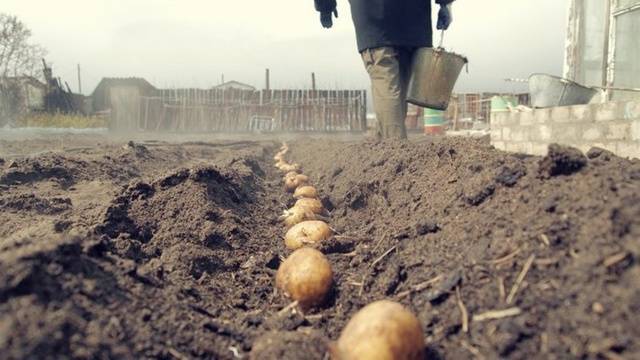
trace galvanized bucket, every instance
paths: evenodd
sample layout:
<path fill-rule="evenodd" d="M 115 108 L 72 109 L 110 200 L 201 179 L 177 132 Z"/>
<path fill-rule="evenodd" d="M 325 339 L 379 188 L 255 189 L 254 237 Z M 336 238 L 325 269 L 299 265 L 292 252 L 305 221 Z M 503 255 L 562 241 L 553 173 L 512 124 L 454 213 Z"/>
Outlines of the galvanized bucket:
<path fill-rule="evenodd" d="M 407 101 L 416 105 L 433 109 L 442 110 L 446 110 L 449 104 L 454 87 L 463 68 L 468 62 L 467 58 L 460 55 L 448 52 L 441 48 L 418 48 L 414 54 L 411 79 L 410 79 L 407 97 Z"/>
<path fill-rule="evenodd" d="M 570 80 L 546 74 L 532 74 L 529 79 L 529 87 L 532 107 L 537 108 L 546 108 L 560 106 L 566 106 L 588 104 L 598 92 L 597 89 L 584 86 Z"/>

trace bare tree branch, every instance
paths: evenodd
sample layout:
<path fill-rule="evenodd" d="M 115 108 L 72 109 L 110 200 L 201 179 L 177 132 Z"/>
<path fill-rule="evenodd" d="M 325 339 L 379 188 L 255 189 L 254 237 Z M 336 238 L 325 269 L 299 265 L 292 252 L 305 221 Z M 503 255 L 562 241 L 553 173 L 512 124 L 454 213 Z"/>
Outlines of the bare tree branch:
<path fill-rule="evenodd" d="M 21 76 L 25 75 L 39 77 L 40 73 L 39 68 L 39 61 L 46 53 L 45 49 L 41 46 L 31 42 L 32 33 L 23 22 L 19 20 L 16 16 L 0 13 L 0 77 L 17 76 Z"/>

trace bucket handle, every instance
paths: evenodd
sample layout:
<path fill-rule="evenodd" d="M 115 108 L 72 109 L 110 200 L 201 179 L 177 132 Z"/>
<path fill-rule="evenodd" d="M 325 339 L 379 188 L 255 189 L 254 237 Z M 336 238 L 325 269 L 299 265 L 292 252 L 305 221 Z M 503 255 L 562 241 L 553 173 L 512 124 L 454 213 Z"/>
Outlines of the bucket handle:
<path fill-rule="evenodd" d="M 440 37 L 439 49 L 444 49 L 443 45 L 444 43 L 444 41 L 445 29 L 441 30 Z M 467 60 L 465 63 L 466 71 L 466 73 L 469 74 L 469 63 Z"/>

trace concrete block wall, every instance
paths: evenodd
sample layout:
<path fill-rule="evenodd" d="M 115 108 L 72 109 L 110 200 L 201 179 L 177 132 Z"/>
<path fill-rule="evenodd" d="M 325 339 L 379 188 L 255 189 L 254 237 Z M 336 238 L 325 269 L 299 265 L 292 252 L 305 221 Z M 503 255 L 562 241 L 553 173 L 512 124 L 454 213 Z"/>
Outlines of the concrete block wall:
<path fill-rule="evenodd" d="M 491 119 L 491 142 L 496 148 L 507 151 L 537 155 L 546 155 L 549 144 L 554 143 L 576 147 L 585 152 L 595 146 L 603 148 L 613 152 L 622 157 L 640 158 L 640 100 L 636 101 L 614 102 L 545 109 L 537 109 L 526 112 L 513 112 L 493 113 Z"/>

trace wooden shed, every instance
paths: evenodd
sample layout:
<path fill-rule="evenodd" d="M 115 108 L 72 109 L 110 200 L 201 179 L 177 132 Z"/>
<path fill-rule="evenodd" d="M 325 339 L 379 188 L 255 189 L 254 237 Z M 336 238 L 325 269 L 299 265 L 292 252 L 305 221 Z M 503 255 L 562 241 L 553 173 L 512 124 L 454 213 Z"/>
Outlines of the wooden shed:
<path fill-rule="evenodd" d="M 141 97 L 150 95 L 157 89 L 143 78 L 103 78 L 92 94 L 93 108 L 94 112 L 110 113 L 110 128 L 113 130 L 137 130 L 139 126 L 140 113 L 141 109 Z"/>

